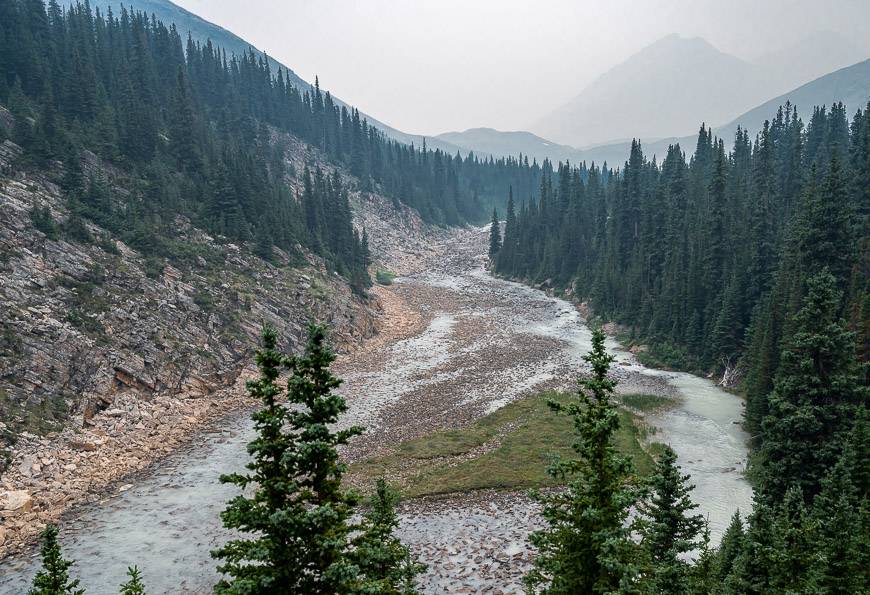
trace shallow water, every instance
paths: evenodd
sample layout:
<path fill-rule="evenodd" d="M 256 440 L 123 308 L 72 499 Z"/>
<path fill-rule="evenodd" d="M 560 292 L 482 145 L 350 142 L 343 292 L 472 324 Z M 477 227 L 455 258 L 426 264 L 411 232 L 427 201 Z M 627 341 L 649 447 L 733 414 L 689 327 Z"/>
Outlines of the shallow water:
<path fill-rule="evenodd" d="M 420 334 L 384 347 L 378 369 L 357 369 L 348 365 L 343 389 L 349 397 L 348 422 L 364 424 L 374 431 L 387 431 L 382 413 L 423 391 L 450 394 L 444 401 L 451 407 L 474 411 L 477 416 L 493 411 L 534 388 L 556 381 L 567 387 L 586 366 L 581 357 L 591 348 L 591 333 L 572 304 L 523 285 L 490 277 L 478 258 L 402 280 L 402 284 L 450 293 L 451 311 L 436 311 L 427 328 Z M 116 593 L 128 565 L 138 564 L 150 593 L 208 593 L 217 578 L 208 552 L 228 538 L 219 521 L 219 513 L 237 489 L 218 483 L 219 474 L 240 470 L 246 461 L 245 443 L 251 438 L 250 421 L 242 415 L 222 432 L 199 436 L 191 447 L 170 457 L 151 475 L 138 480 L 134 487 L 101 504 L 85 507 L 61 531 L 65 555 L 77 561 L 74 571 L 92 595 Z M 645 368 L 610 339 L 607 346 L 617 355 L 616 370 L 624 379 L 639 375 L 663 378 L 681 395 L 678 406 L 650 419 L 660 429 L 653 439 L 671 444 L 696 486 L 693 496 L 708 519 L 716 543 L 735 509 L 749 510 L 752 492 L 742 475 L 747 453 L 745 434 L 737 423 L 742 418 L 742 401 L 700 377 Z M 478 538 L 503 544 L 503 551 L 515 547 L 527 528 L 516 528 L 505 535 L 485 534 L 488 527 L 505 525 L 505 518 L 495 524 L 461 519 L 462 512 L 443 512 L 403 517 L 403 532 L 418 552 L 427 547 L 427 538 L 452 536 L 449 526 L 452 518 L 458 535 L 468 543 L 468 524 L 478 524 Z M 0 593 L 23 593 L 37 567 L 34 557 L 5 562 L 0 569 Z M 426 591 L 436 593 L 444 582 L 430 570 Z M 516 357 L 494 358 L 493 353 L 510 352 Z"/>

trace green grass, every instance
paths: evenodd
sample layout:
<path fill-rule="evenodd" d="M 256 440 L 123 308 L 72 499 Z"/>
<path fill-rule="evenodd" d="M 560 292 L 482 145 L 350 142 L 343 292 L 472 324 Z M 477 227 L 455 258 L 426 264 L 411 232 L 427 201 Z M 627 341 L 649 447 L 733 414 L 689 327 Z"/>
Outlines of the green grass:
<path fill-rule="evenodd" d="M 546 471 L 554 456 L 570 457 L 574 455 L 571 445 L 574 439 L 573 425 L 567 416 L 554 414 L 546 404 L 548 399 L 566 402 L 573 397 L 565 394 L 545 393 L 518 400 L 462 429 L 442 431 L 401 443 L 389 453 L 354 465 L 350 470 L 355 482 L 364 486 L 383 475 L 394 481 L 404 496 L 411 497 L 484 489 L 514 490 L 559 485 Z M 621 425 L 616 440 L 618 449 L 631 458 L 639 475 L 647 475 L 652 469 L 653 459 L 642 447 L 645 430 L 629 411 L 620 410 Z"/>
<path fill-rule="evenodd" d="M 670 398 L 652 394 L 635 393 L 623 395 L 619 398 L 626 407 L 643 412 L 651 412 L 669 408 L 675 405 L 675 400 Z"/>
<path fill-rule="evenodd" d="M 390 271 L 378 270 L 376 273 L 376 281 L 378 284 L 387 286 L 392 284 L 396 276 L 396 274 Z"/>

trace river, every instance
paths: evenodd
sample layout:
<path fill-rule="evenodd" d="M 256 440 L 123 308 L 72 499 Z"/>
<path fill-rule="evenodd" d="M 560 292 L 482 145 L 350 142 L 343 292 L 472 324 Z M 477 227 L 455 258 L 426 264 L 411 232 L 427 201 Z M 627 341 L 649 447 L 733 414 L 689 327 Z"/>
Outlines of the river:
<path fill-rule="evenodd" d="M 440 428 L 462 426 L 526 393 L 546 387 L 569 387 L 586 366 L 581 358 L 591 346 L 591 333 L 572 304 L 526 286 L 492 277 L 484 270 L 485 229 L 456 230 L 442 245 L 438 257 L 417 273 L 401 278 L 389 290 L 419 322 L 413 333 L 389 342 L 381 342 L 342 358 L 336 364 L 350 408 L 346 421 L 367 426 L 370 431 L 351 446 L 346 456 L 353 460 L 387 448 L 398 441 Z M 207 593 L 217 578 L 209 551 L 228 539 L 217 516 L 236 489 L 218 483 L 219 474 L 242 469 L 247 457 L 244 445 L 252 437 L 248 415 L 239 415 L 218 429 L 197 436 L 191 445 L 164 460 L 125 490 L 104 501 L 73 512 L 60 531 L 64 554 L 76 561 L 73 571 L 91 595 L 116 593 L 128 565 L 139 565 L 149 593 Z M 482 494 L 403 504 L 400 534 L 429 567 L 421 582 L 425 593 L 480 592 L 497 588 L 506 593 L 521 592 L 520 579 L 531 557 L 524 538 L 538 524 L 534 505 L 522 494 Z M 752 491 L 742 475 L 747 456 L 747 437 L 740 426 L 743 402 L 702 377 L 645 368 L 611 339 L 607 346 L 618 357 L 613 369 L 623 391 L 658 392 L 674 397 L 675 406 L 648 419 L 658 429 L 654 439 L 671 444 L 696 487 L 692 495 L 709 521 L 714 543 L 719 539 L 735 509 L 750 510 Z M 4 561 L 0 568 L 0 593 L 24 593 L 39 564 L 34 551 L 30 556 Z"/>

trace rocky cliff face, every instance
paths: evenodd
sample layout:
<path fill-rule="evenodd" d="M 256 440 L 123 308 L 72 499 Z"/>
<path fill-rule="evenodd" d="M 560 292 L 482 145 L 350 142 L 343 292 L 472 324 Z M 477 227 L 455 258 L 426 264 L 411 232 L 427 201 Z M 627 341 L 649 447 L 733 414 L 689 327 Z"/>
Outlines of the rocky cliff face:
<path fill-rule="evenodd" d="M 348 350 L 376 332 L 377 298 L 355 296 L 341 277 L 327 271 L 321 259 L 306 253 L 306 265 L 291 267 L 287 255 L 275 249 L 275 265 L 254 256 L 249 248 L 213 238 L 181 217 L 173 221 L 174 229 L 184 253 L 169 261 L 146 258 L 98 227 L 86 222 L 86 241 L 70 239 L 70 234 L 57 232 L 70 217 L 63 194 L 53 181 L 61 172 L 32 172 L 15 165 L 21 149 L 9 141 L 0 142 L 0 446 L 0 558 L 72 504 L 94 498 L 122 478 L 144 467 L 190 437 L 197 429 L 246 404 L 242 382 L 251 371 L 252 355 L 264 322 L 277 329 L 284 350 L 300 348 L 310 319 L 329 323 L 337 350 Z M 374 255 L 385 268 L 422 248 L 424 229 L 416 215 L 375 194 L 355 192 L 352 199 L 356 222 L 371 229 Z M 299 167 L 318 157 L 299 143 L 290 152 Z"/>

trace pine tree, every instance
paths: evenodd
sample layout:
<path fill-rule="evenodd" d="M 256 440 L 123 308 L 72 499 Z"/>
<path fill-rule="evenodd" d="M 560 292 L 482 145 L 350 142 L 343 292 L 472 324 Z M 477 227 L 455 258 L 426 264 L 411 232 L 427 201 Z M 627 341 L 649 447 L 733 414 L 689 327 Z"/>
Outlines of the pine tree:
<path fill-rule="evenodd" d="M 774 522 L 776 518 L 776 509 L 756 495 L 753 512 L 749 519 L 748 526 L 742 540 L 742 546 L 724 583 L 723 592 L 729 595 L 763 595 L 772 592 L 771 569 L 775 567 L 778 554 L 775 547 L 776 536 Z"/>
<path fill-rule="evenodd" d="M 120 595 L 146 595 L 145 588 L 141 577 L 141 573 L 137 567 L 133 566 L 128 568 L 127 573 L 129 580 L 120 586 Z"/>
<path fill-rule="evenodd" d="M 715 576 L 718 583 L 720 584 L 724 583 L 727 577 L 731 573 L 735 561 L 740 554 L 744 546 L 744 527 L 738 510 L 733 515 L 729 525 L 722 537 L 716 556 L 716 565 Z"/>
<path fill-rule="evenodd" d="M 803 496 L 797 487 L 792 487 L 786 493 L 782 503 L 778 506 L 772 534 L 774 539 L 772 546 L 775 554 L 773 558 L 774 565 L 769 568 L 768 572 L 771 576 L 770 583 L 775 592 L 790 593 L 801 593 L 812 592 L 810 572 L 815 556 L 814 547 L 815 527 L 805 507 Z"/>
<path fill-rule="evenodd" d="M 63 558 L 60 546 L 57 540 L 58 531 L 56 527 L 49 524 L 41 534 L 42 542 L 40 553 L 42 560 L 42 567 L 34 578 L 29 595 L 83 595 L 84 589 L 79 589 L 79 579 L 71 580 L 68 571 L 74 563 Z"/>
<path fill-rule="evenodd" d="M 408 548 L 393 534 L 399 523 L 395 508 L 399 494 L 389 486 L 383 478 L 378 478 L 376 486 L 376 491 L 369 501 L 369 509 L 364 518 L 362 532 L 355 540 L 354 558 L 360 570 L 362 583 L 359 589 L 360 593 L 383 595 L 415 595 L 416 591 L 416 578 L 426 567 L 414 561 Z"/>
<path fill-rule="evenodd" d="M 773 502 L 779 502 L 789 487 L 798 486 L 808 501 L 819 492 L 821 480 L 839 458 L 858 407 L 867 397 L 867 386 L 862 386 L 854 358 L 854 338 L 839 315 L 840 294 L 834 276 L 825 270 L 809 278 L 802 308 L 794 318 L 794 333 L 783 352 L 775 387 L 769 398 L 769 412 L 763 423 L 764 440 L 760 454 L 764 479 L 761 492 Z"/>
<path fill-rule="evenodd" d="M 494 262 L 501 248 L 502 244 L 500 225 L 498 218 L 497 211 L 493 208 L 489 239 L 489 259 Z"/>
<path fill-rule="evenodd" d="M 690 568 L 689 573 L 689 592 L 698 595 L 708 595 L 715 592 L 721 583 L 716 578 L 718 557 L 717 556 L 717 550 L 710 545 L 710 536 L 709 523 L 705 521 L 704 526 L 699 553 L 695 562 Z"/>
<path fill-rule="evenodd" d="M 641 527 L 642 543 L 650 564 L 648 583 L 653 592 L 678 594 L 690 592 L 690 579 L 689 566 L 680 558 L 701 545 L 700 541 L 705 524 L 703 516 L 689 513 L 699 506 L 691 501 L 690 491 L 695 487 L 689 483 L 690 475 L 681 475 L 676 454 L 670 447 L 666 446 L 657 463 L 653 474 L 649 481 L 650 496 L 639 503 L 638 509 L 642 516 Z"/>
<path fill-rule="evenodd" d="M 630 509 L 638 498 L 638 491 L 630 485 L 631 465 L 627 459 L 616 452 L 614 436 L 619 426 L 619 416 L 611 400 L 616 382 L 607 377 L 609 368 L 614 358 L 605 352 L 605 336 L 599 328 L 592 335 L 592 351 L 583 358 L 592 366 L 592 376 L 581 380 L 577 400 L 566 405 L 551 401 L 549 405 L 556 413 L 565 413 L 572 418 L 577 436 L 576 442 L 572 446 L 578 457 L 554 462 L 548 470 L 549 474 L 558 480 L 567 482 L 566 490 L 555 493 L 533 492 L 533 497 L 543 506 L 542 515 L 548 526 L 530 535 L 530 542 L 539 549 L 533 568 L 525 578 L 529 592 L 553 594 L 599 593 L 629 590 L 637 571 L 637 548 L 624 525 Z"/>
<path fill-rule="evenodd" d="M 274 331 L 267 328 L 263 334 L 263 347 L 256 356 L 261 378 L 248 384 L 249 393 L 262 401 L 264 407 L 253 415 L 257 436 L 247 447 L 253 459 L 247 466 L 250 473 L 225 475 L 220 480 L 243 489 L 253 487 L 253 494 L 234 497 L 221 515 L 225 527 L 251 536 L 234 539 L 212 554 L 221 561 L 218 570 L 228 576 L 215 587 L 217 593 L 291 593 L 331 594 L 345 591 L 356 581 L 357 569 L 349 557 L 349 535 L 353 529 L 350 519 L 356 500 L 355 495 L 342 490 L 341 479 L 345 467 L 338 460 L 337 447 L 363 431 L 359 426 L 333 432 L 330 428 L 347 408 L 344 399 L 333 392 L 341 382 L 328 370 L 335 357 L 326 344 L 326 331 L 322 326 L 310 325 L 307 345 L 302 356 L 285 357 L 276 350 L 277 338 Z M 286 405 L 278 402 L 280 390 L 276 383 L 282 366 L 290 371 L 286 392 Z"/>
<path fill-rule="evenodd" d="M 811 574 L 813 591 L 821 593 L 863 593 L 870 584 L 870 515 L 869 500 L 860 497 L 851 476 L 855 463 L 853 451 L 848 446 L 842 457 L 828 472 L 822 481 L 821 491 L 814 501 L 812 511 L 818 534 L 813 544 L 817 550 Z M 869 461 L 865 460 L 859 464 L 866 467 Z"/>

